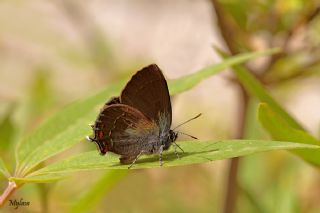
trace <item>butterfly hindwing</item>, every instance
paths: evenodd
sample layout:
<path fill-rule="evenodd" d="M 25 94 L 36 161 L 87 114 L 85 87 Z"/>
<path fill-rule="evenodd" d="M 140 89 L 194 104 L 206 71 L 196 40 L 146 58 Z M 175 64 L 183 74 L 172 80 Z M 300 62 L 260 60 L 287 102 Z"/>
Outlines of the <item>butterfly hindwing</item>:
<path fill-rule="evenodd" d="M 128 155 L 133 156 L 138 155 L 141 149 L 149 149 L 146 144 L 141 143 L 142 141 L 149 140 L 151 143 L 156 132 L 160 132 L 154 122 L 148 118 L 138 110 L 130 106 L 122 104 L 113 104 L 111 105 L 106 105 L 102 110 L 98 119 L 101 121 L 95 124 L 97 129 L 96 135 L 98 135 L 100 141 L 103 141 L 104 145 L 105 145 L 107 150 L 124 156 Z"/>

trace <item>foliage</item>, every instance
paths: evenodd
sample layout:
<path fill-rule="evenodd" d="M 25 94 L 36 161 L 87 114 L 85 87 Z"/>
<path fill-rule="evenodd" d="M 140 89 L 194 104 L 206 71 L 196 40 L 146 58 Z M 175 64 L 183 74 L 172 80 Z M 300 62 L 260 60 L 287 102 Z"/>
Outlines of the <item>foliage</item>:
<path fill-rule="evenodd" d="M 16 181 L 21 184 L 25 182 L 40 182 L 60 179 L 63 175 L 59 174 L 56 175 L 47 170 L 46 175 L 40 178 L 34 175 L 40 172 L 43 166 L 40 163 L 62 152 L 83 140 L 85 136 L 90 134 L 91 130 L 85 124 L 93 121 L 99 108 L 107 98 L 117 94 L 123 86 L 124 82 L 120 82 L 111 86 L 95 95 L 82 100 L 77 101 L 64 108 L 54 116 L 48 120 L 29 136 L 21 141 L 16 148 L 16 159 L 17 163 L 15 175 L 9 179 Z M 242 54 L 238 56 L 227 59 L 220 64 L 210 66 L 191 75 L 169 82 L 169 88 L 171 95 L 173 95 L 191 88 L 206 78 L 221 71 L 231 65 L 243 62 L 251 58 L 274 53 L 277 49 L 273 49 L 262 52 Z M 83 160 L 81 164 L 78 164 L 79 168 L 87 162 L 91 165 L 93 159 L 97 160 L 102 158 L 91 153 L 89 158 L 86 153 L 81 159 Z M 178 164 L 186 164 L 182 159 Z M 193 161 L 186 161 L 190 164 Z M 66 171 L 69 169 L 66 166 Z M 209 157 L 207 161 L 211 159 Z"/>
<path fill-rule="evenodd" d="M 286 149 L 316 149 L 320 148 L 319 146 L 315 146 L 304 144 L 265 140 L 224 140 L 220 141 L 189 141 L 181 142 L 181 147 L 185 152 L 178 154 L 179 158 L 172 150 L 163 154 L 163 158 L 165 161 L 163 167 L 167 167 L 189 165 L 209 162 L 211 161 L 243 156 L 266 151 Z M 89 170 L 100 169 L 107 169 L 111 170 L 128 169 L 128 165 L 122 165 L 120 164 L 117 156 L 110 154 L 102 158 L 96 151 L 91 151 L 82 153 L 49 165 L 36 171 L 31 173 L 22 179 L 16 179 L 20 182 L 28 182 L 30 179 L 33 183 L 36 178 L 38 182 L 46 182 L 52 180 L 55 176 L 59 177 L 66 173 Z M 159 157 L 141 156 L 132 169 L 154 168 L 159 167 Z M 14 177 L 9 180 L 16 181 Z"/>

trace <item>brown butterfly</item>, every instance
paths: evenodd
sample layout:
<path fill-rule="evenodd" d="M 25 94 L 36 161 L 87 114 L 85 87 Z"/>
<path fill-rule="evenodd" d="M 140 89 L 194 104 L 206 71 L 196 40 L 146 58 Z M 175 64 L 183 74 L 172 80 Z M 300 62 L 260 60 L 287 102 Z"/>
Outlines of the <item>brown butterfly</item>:
<path fill-rule="evenodd" d="M 167 83 L 161 71 L 157 65 L 153 64 L 144 68 L 136 73 L 127 84 L 119 97 L 113 97 L 105 104 L 92 127 L 94 132 L 94 138 L 87 136 L 88 140 L 96 143 L 100 151 L 100 155 L 104 155 L 108 152 L 112 152 L 120 155 L 120 162 L 123 164 L 130 164 L 129 169 L 142 154 L 160 154 L 160 165 L 162 165 L 162 152 L 169 149 L 172 143 L 175 147 L 175 152 L 177 156 L 176 147 L 178 147 L 183 151 L 175 142 L 180 132 L 176 132 L 170 129 L 172 121 L 172 114 L 171 103 Z M 183 124 L 200 116 L 200 114 L 195 117 L 183 123 Z"/>

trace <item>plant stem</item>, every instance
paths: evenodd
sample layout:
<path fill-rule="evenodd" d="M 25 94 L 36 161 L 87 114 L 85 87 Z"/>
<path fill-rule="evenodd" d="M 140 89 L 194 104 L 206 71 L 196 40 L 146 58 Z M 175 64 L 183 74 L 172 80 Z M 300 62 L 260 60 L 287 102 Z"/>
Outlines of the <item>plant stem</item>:
<path fill-rule="evenodd" d="M 240 52 L 237 44 L 233 41 L 237 40 L 233 36 L 241 34 L 241 30 L 237 28 L 236 24 L 232 20 L 227 18 L 224 12 L 222 7 L 217 0 L 211 0 L 216 17 L 216 21 L 220 31 L 222 37 L 231 54 L 234 55 Z M 230 163 L 228 172 L 225 198 L 223 206 L 223 213 L 231 213 L 235 211 L 235 207 L 236 203 L 238 186 L 237 179 L 238 170 L 240 159 L 238 158 L 234 158 L 229 161 Z M 244 138 L 244 133 L 248 103 L 249 96 L 246 91 L 238 80 L 234 81 L 239 88 L 239 93 L 238 97 L 239 99 L 238 104 L 239 110 L 237 113 L 238 118 L 237 119 L 238 123 L 234 138 L 239 139 Z"/>
<path fill-rule="evenodd" d="M 236 202 L 237 194 L 238 189 L 237 178 L 239 163 L 240 162 L 238 157 L 236 158 L 234 158 L 229 161 L 229 167 L 227 177 L 228 178 L 226 188 L 226 193 L 224 202 L 223 207 L 223 212 L 226 213 L 230 213 L 234 212 Z"/>
<path fill-rule="evenodd" d="M 226 187 L 226 193 L 224 202 L 223 211 L 225 213 L 231 213 L 235 211 L 236 200 L 237 196 L 238 186 L 237 177 L 240 160 L 240 158 L 234 158 L 230 160 L 230 163 L 228 173 L 228 179 Z M 238 120 L 237 130 L 235 134 L 235 139 L 240 139 L 244 137 L 245 128 L 248 109 L 248 105 L 249 97 L 247 93 L 241 84 L 238 81 L 239 91 L 239 100 L 238 102 L 239 110 L 237 114 L 238 115 L 237 122 Z"/>
<path fill-rule="evenodd" d="M 9 180 L 8 185 L 7 187 L 3 193 L 0 197 L 0 209 L 3 206 L 8 199 L 14 192 L 18 187 L 18 185 L 14 182 L 10 181 Z"/>

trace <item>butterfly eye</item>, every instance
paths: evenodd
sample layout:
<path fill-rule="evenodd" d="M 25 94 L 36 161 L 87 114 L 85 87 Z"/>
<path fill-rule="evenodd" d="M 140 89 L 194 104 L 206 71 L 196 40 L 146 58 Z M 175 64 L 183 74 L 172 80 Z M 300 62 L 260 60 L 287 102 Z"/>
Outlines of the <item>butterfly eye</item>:
<path fill-rule="evenodd" d="M 169 139 L 171 142 L 175 141 L 177 137 L 177 133 L 173 132 L 175 131 L 170 130 L 169 135 Z"/>

